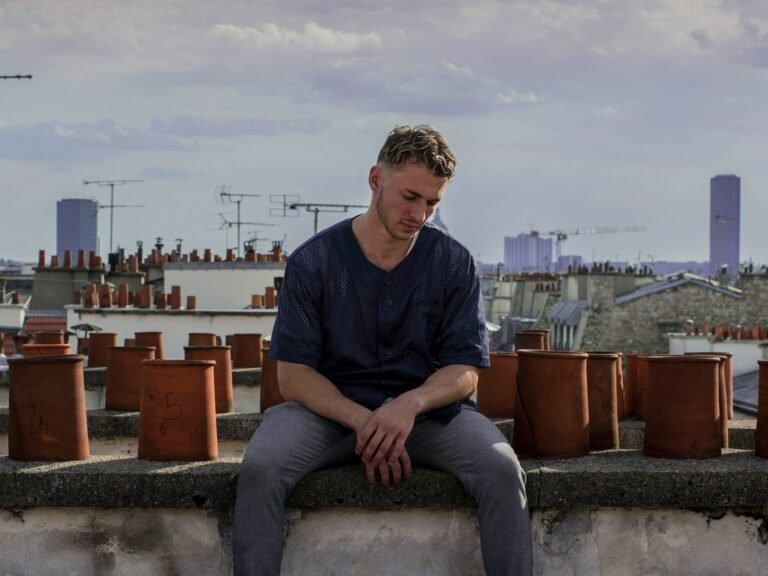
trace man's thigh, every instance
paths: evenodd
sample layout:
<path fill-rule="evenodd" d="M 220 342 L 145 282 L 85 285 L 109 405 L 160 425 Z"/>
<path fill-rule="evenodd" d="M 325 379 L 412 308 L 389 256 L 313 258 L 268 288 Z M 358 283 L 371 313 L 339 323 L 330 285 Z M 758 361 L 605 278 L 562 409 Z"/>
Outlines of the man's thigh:
<path fill-rule="evenodd" d="M 467 471 L 476 471 L 479 466 L 486 467 L 511 459 L 518 462 L 507 440 L 495 424 L 471 406 L 463 405 L 460 413 L 446 424 L 425 418 L 418 419 L 406 445 L 410 457 L 416 463 L 448 471 L 460 477 Z"/>
<path fill-rule="evenodd" d="M 248 446 L 244 458 L 245 462 L 259 461 L 268 464 L 274 472 L 280 472 L 300 477 L 314 470 L 343 462 L 354 458 L 355 435 L 351 430 L 314 413 L 300 403 L 290 401 L 269 408 L 264 414 L 262 423 L 255 433 Z"/>

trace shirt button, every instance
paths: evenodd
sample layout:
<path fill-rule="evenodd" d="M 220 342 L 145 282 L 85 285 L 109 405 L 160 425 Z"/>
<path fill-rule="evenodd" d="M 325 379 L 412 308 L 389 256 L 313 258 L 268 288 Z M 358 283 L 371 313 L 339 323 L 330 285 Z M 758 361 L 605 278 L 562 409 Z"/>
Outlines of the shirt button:
<path fill-rule="evenodd" d="M 392 299 L 387 299 L 386 301 L 386 305 L 388 306 L 392 306 L 393 303 Z"/>
<path fill-rule="evenodd" d="M 390 359 L 393 357 L 393 353 L 391 352 L 387 352 L 386 355 L 387 358 Z"/>
<path fill-rule="evenodd" d="M 390 278 L 386 278 L 384 281 L 384 284 L 388 286 L 392 284 L 392 282 Z"/>

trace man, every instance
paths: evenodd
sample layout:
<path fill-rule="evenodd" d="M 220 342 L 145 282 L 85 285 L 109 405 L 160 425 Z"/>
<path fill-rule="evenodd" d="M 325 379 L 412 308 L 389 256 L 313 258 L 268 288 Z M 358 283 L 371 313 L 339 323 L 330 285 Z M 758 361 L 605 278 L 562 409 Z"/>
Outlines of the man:
<path fill-rule="evenodd" d="M 531 574 L 531 537 L 523 474 L 514 452 L 496 427 L 467 400 L 476 388 L 478 369 L 489 365 L 481 292 L 475 263 L 466 248 L 428 221 L 454 173 L 456 160 L 443 137 L 430 126 L 403 127 L 391 131 L 368 178 L 372 196 L 367 212 L 322 231 L 295 250 L 289 258 L 279 297 L 278 316 L 273 330 L 270 355 L 278 361 L 279 388 L 287 402 L 269 409 L 247 450 L 240 469 L 234 520 L 234 575 L 279 575 L 283 547 L 284 501 L 298 481 L 312 471 L 359 456 L 369 483 L 396 484 L 411 475 L 413 462 L 448 471 L 460 479 L 477 501 L 483 559 L 487 576 Z"/>

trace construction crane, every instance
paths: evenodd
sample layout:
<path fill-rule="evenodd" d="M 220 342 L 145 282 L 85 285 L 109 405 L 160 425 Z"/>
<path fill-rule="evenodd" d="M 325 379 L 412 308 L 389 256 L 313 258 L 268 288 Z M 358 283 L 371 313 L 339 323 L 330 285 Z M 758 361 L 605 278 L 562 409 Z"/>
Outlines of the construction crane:
<path fill-rule="evenodd" d="M 84 180 L 82 185 L 90 185 L 94 184 L 102 187 L 109 186 L 110 188 L 110 205 L 99 205 L 100 208 L 110 208 L 110 234 L 109 253 L 113 253 L 113 235 L 114 213 L 114 208 L 119 207 L 134 207 L 136 206 L 120 205 L 116 205 L 114 202 L 114 187 L 124 185 L 127 183 L 133 183 L 144 182 L 140 179 L 127 179 L 122 180 Z"/>
<path fill-rule="evenodd" d="M 32 75 L 30 74 L 26 75 L 22 75 L 16 74 L 18 75 L 0 75 L 0 80 L 19 79 L 32 79 Z"/>
<path fill-rule="evenodd" d="M 624 233 L 625 232 L 639 232 L 646 231 L 645 225 L 634 225 L 632 226 L 602 226 L 587 228 L 557 229 L 547 232 L 532 231 L 531 235 L 548 236 L 555 238 L 555 261 L 559 260 L 562 250 L 562 245 L 569 236 L 589 234 Z"/>

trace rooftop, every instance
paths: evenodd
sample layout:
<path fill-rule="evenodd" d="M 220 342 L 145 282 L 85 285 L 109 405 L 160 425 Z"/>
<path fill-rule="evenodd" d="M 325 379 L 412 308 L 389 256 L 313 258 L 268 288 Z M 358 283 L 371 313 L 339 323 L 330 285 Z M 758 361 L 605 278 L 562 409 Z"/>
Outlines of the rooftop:
<path fill-rule="evenodd" d="M 616 304 L 624 304 L 644 297 L 653 294 L 661 292 L 689 284 L 702 287 L 738 299 L 743 298 L 743 294 L 741 290 L 695 274 L 685 272 L 665 278 L 659 281 L 644 285 L 627 294 L 617 297 L 615 301 Z"/>
<path fill-rule="evenodd" d="M 67 328 L 67 313 L 65 309 L 60 311 L 27 311 L 25 318 L 23 329 L 29 333 L 42 332 L 66 332 Z"/>

